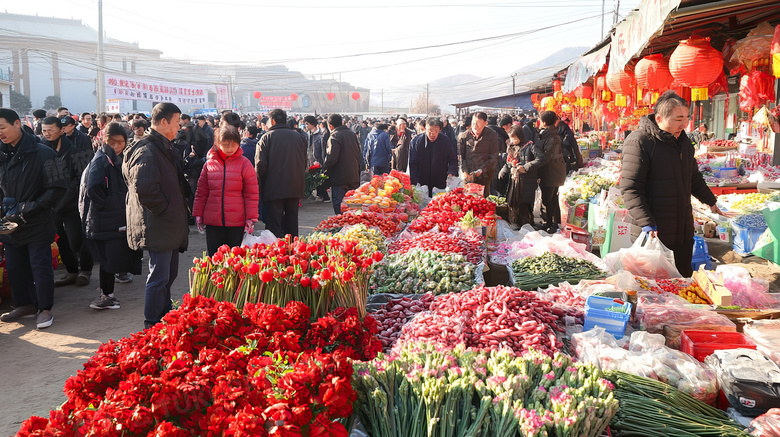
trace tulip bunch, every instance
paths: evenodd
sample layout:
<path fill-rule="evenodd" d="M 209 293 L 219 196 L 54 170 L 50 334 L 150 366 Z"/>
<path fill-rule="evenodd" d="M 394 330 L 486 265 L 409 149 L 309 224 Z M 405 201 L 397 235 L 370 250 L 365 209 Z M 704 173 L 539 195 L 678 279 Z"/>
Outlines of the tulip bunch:
<path fill-rule="evenodd" d="M 194 258 L 195 265 L 190 271 L 190 295 L 195 296 L 205 296 L 220 301 L 233 302 L 239 310 L 249 303 L 263 303 L 283 306 L 292 301 L 301 301 L 311 309 L 313 317 L 318 317 L 337 307 L 356 307 L 361 317 L 365 316 L 367 293 L 373 263 L 383 260 L 382 252 L 364 253 L 357 241 L 338 238 L 305 240 L 288 236 L 271 244 L 229 248 L 223 245 L 213 257 Z"/>
<path fill-rule="evenodd" d="M 396 356 L 380 356 L 370 363 L 354 363 L 353 385 L 358 395 L 354 408 L 372 437 L 470 437 L 487 435 L 505 437 L 524 436 L 591 437 L 600 436 L 619 407 L 612 393 L 613 386 L 593 365 L 574 364 L 570 357 L 558 353 L 553 358 L 532 351 L 518 357 L 506 351 L 479 352 L 459 347 L 451 349 L 425 343 L 407 344 Z"/>
<path fill-rule="evenodd" d="M 18 436 L 174 436 L 215 435 L 275 437 L 332 436 L 347 437 L 347 430 L 340 421 L 352 414 L 356 393 L 351 385 L 352 369 L 349 359 L 372 359 L 382 347 L 376 337 L 378 323 L 370 317 L 360 320 L 355 309 L 340 309 L 312 323 L 309 309 L 300 302 L 292 302 L 284 308 L 261 304 L 248 304 L 240 314 L 233 304 L 185 295 L 182 307 L 167 314 L 159 325 L 120 340 L 106 342 L 65 385 L 66 402 L 46 418 L 33 416 L 22 424 Z"/>

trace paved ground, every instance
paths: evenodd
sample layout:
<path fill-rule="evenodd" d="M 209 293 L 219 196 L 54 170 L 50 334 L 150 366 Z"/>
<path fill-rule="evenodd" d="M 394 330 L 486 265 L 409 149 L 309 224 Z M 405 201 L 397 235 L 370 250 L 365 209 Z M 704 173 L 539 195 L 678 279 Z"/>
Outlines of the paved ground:
<path fill-rule="evenodd" d="M 131 284 L 116 284 L 115 294 L 121 303 L 121 309 L 97 311 L 89 308 L 90 301 L 97 295 L 98 279 L 96 265 L 90 286 L 79 287 L 74 285 L 57 288 L 55 292 L 54 323 L 49 329 L 36 330 L 34 318 L 23 319 L 18 323 L 0 323 L 0 404 L 2 411 L 0 415 L 0 436 L 7 436 L 15 434 L 23 420 L 32 415 L 48 416 L 50 410 L 57 407 L 65 401 L 63 390 L 66 379 L 75 373 L 104 341 L 124 337 L 143 328 L 144 283 L 148 269 L 148 257 L 146 257 L 143 272 Z M 198 233 L 192 225 L 190 236 L 189 250 L 180 257 L 179 275 L 174 285 L 174 300 L 180 300 L 188 290 L 188 273 L 193 257 L 201 256 L 206 247 L 205 236 Z M 323 219 L 333 214 L 331 203 L 305 201 L 300 213 L 300 234 L 308 234 Z M 4 299 L 0 306 L 0 314 L 10 310 L 10 299 Z M 55 277 L 61 276 L 64 270 L 56 270 Z"/>

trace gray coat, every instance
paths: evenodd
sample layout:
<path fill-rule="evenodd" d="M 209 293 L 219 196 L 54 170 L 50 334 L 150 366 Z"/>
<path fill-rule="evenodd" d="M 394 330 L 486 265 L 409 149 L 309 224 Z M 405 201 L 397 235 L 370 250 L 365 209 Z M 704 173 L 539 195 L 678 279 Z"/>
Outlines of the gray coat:
<path fill-rule="evenodd" d="M 122 170 L 128 188 L 126 213 L 128 246 L 134 250 L 145 249 L 151 251 L 169 251 L 173 250 L 186 251 L 188 244 L 188 214 L 185 197 L 181 190 L 179 178 L 181 165 L 177 161 L 178 157 L 171 142 L 153 129 L 150 134 L 125 151 L 125 159 Z"/>

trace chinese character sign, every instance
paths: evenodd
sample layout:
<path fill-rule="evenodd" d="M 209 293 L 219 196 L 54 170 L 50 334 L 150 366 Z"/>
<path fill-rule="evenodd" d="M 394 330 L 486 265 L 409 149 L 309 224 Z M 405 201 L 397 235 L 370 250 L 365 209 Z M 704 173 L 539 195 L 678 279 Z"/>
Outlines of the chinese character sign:
<path fill-rule="evenodd" d="M 259 106 L 264 110 L 270 110 L 276 108 L 282 109 L 286 111 L 291 110 L 292 104 L 292 99 L 289 95 L 285 96 L 266 96 L 262 95 L 259 100 Z"/>
<path fill-rule="evenodd" d="M 158 102 L 170 102 L 178 105 L 183 104 L 196 105 L 208 103 L 208 95 L 206 89 L 201 86 L 174 83 L 145 79 L 139 79 L 110 75 L 106 75 L 106 99 L 140 100 Z"/>
<path fill-rule="evenodd" d="M 231 109 L 231 104 L 229 100 L 228 91 L 228 87 L 224 85 L 215 85 L 216 97 L 217 108 L 222 109 Z"/>

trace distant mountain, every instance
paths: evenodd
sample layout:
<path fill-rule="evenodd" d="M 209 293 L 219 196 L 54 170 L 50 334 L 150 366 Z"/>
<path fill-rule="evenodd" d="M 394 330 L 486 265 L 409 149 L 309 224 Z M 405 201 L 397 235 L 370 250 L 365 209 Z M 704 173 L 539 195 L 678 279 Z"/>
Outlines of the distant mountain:
<path fill-rule="evenodd" d="M 568 47 L 558 51 L 543 59 L 533 64 L 527 65 L 516 70 L 511 74 L 517 74 L 516 81 L 516 88 L 533 87 L 539 81 L 548 79 L 552 75 L 571 64 L 590 48 L 586 47 Z"/>
<path fill-rule="evenodd" d="M 442 88 L 463 85 L 482 80 L 482 78 L 478 76 L 466 74 L 458 74 L 438 79 L 429 83 L 430 87 Z"/>

